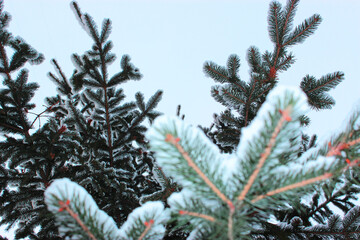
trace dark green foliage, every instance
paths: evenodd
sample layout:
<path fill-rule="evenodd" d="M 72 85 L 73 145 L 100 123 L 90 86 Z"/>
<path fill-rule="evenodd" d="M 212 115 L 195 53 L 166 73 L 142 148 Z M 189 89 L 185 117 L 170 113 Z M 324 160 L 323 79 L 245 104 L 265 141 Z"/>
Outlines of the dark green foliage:
<path fill-rule="evenodd" d="M 144 120 L 148 119 L 150 123 L 160 114 L 155 108 L 161 99 L 162 91 L 158 91 L 146 101 L 142 93 L 136 93 L 134 102 L 125 102 L 124 90 L 118 86 L 130 80 L 140 80 L 142 76 L 139 71 L 131 62 L 129 56 L 125 55 L 120 59 L 120 72 L 110 75 L 107 67 L 117 59 L 111 51 L 113 44 L 108 38 L 111 32 L 111 23 L 109 19 L 104 20 L 100 32 L 89 14 L 82 14 L 75 1 L 72 5 L 82 26 L 94 41 L 92 48 L 83 54 L 73 54 L 73 59 L 76 67 L 69 79 L 56 60 L 52 60 L 56 73 L 49 73 L 49 78 L 56 84 L 59 95 L 46 99 L 48 106 L 33 122 L 28 120 L 29 111 L 35 107 L 30 101 L 38 87 L 37 83 L 28 83 L 28 73 L 26 69 L 20 69 L 26 62 L 39 63 L 42 56 L 22 41 L 12 37 L 5 29 L 9 15 L 2 13 L 0 20 L 3 24 L 1 30 L 3 39 L 0 46 L 3 53 L 8 45 L 16 51 L 10 62 L 4 53 L 0 58 L 0 69 L 4 74 L 4 89 L 0 89 L 0 130 L 4 133 L 11 133 L 11 136 L 5 135 L 5 140 L 0 142 L 0 158 L 1 203 L 0 214 L 3 218 L 2 224 L 10 223 L 9 227 L 16 223 L 20 226 L 16 233 L 16 238 L 43 239 L 59 239 L 52 215 L 48 211 L 44 203 L 44 191 L 53 179 L 67 177 L 84 186 L 97 202 L 100 208 L 112 216 L 118 225 L 122 224 L 132 210 L 140 205 L 140 200 L 143 196 L 151 194 L 162 189 L 159 178 L 155 179 L 153 175 L 154 160 L 147 148 L 147 141 L 143 135 L 147 129 L 143 124 Z M 33 133 L 28 132 L 39 118 L 44 116 L 48 116 L 48 121 Z M 11 74 L 16 70 L 20 70 L 16 78 L 12 79 Z M 40 231 L 35 234 L 34 229 L 41 225 Z M 166 200 L 160 191 L 160 198 Z"/>
<path fill-rule="evenodd" d="M 7 88 L 1 89 L 0 94 L 1 105 L 0 126 L 0 130 L 9 133 L 16 133 L 24 135 L 28 135 L 28 131 L 30 130 L 32 123 L 28 120 L 27 116 L 27 112 L 35 107 L 35 104 L 29 102 L 34 95 L 34 91 L 39 87 L 37 83 L 28 83 L 28 74 L 27 70 L 21 70 L 16 79 L 13 80 L 10 76 L 10 71 L 8 74 L 7 79 L 5 79 L 3 83 Z"/>
<path fill-rule="evenodd" d="M 216 100 L 228 109 L 216 116 L 213 125 L 209 128 L 203 128 L 204 132 L 216 143 L 223 152 L 232 152 L 239 143 L 241 128 L 248 126 L 265 100 L 268 93 L 278 83 L 278 73 L 285 71 L 295 62 L 295 56 L 290 52 L 288 52 L 288 47 L 296 44 L 301 43 L 315 31 L 321 22 L 321 17 L 316 14 L 311 17 L 298 26 L 293 29 L 293 22 L 296 10 L 299 0 L 289 0 L 284 8 L 276 1 L 270 3 L 268 18 L 270 40 L 274 43 L 274 48 L 272 52 L 266 51 L 262 54 L 255 46 L 250 47 L 247 53 L 247 61 L 250 67 L 250 79 L 248 82 L 241 80 L 239 74 L 240 60 L 237 55 L 230 55 L 228 59 L 226 67 L 220 66 L 212 62 L 207 62 L 203 65 L 205 74 L 219 84 L 212 87 L 211 94 Z M 331 108 L 335 102 L 326 92 L 333 88 L 343 80 L 343 73 L 337 71 L 336 73 L 327 75 L 318 80 L 312 77 L 307 76 L 301 83 L 301 87 L 307 95 L 311 106 L 316 109 L 320 109 Z M 304 135 L 304 139 L 309 138 Z"/>
<path fill-rule="evenodd" d="M 353 239 L 359 239 L 360 235 L 360 231 L 358 227 L 360 222 L 360 210 L 359 206 L 355 206 L 348 211 L 343 218 L 336 214 L 331 215 L 326 223 L 307 227 L 309 226 L 304 225 L 302 219 L 298 217 L 294 217 L 290 220 L 288 224 L 277 225 L 268 223 L 264 225 L 264 230 L 259 234 L 253 234 L 253 238 L 258 240 L 273 239 L 286 239 L 290 240 L 294 239 L 298 240 L 303 239 L 325 240 L 332 239 L 330 240 Z"/>
<path fill-rule="evenodd" d="M 328 182 L 317 188 L 315 188 L 313 194 L 307 197 L 308 201 L 300 201 L 300 199 L 292 202 L 290 208 L 276 211 L 274 216 L 283 224 L 291 224 L 292 219 L 296 218 L 300 219 L 302 223 L 301 225 L 307 229 L 329 232 L 323 235 L 325 240 L 325 236 L 331 236 L 331 232 L 327 227 L 326 231 L 326 225 L 330 225 L 331 221 L 333 221 L 339 211 L 345 213 L 343 214 L 358 212 L 359 215 L 359 210 L 355 203 L 358 198 L 358 195 L 360 191 L 360 177 L 358 169 L 354 169 L 347 172 L 341 177 Z M 338 228 L 335 232 L 343 233 L 342 235 L 352 232 L 359 234 L 358 230 L 355 231 L 347 227 L 342 230 Z M 359 150 L 356 149 L 346 152 L 347 157 L 351 159 L 354 154 Z M 280 234 L 284 234 L 284 236 L 289 236 L 285 229 L 277 229 L 276 231 Z M 354 132 L 352 137 L 359 137 L 359 132 Z M 343 239 L 343 238 L 335 236 L 335 237 L 328 239 Z M 358 224 L 359 219 L 358 218 L 354 224 Z M 358 239 L 356 237 L 347 239 Z M 321 238 L 313 238 L 316 239 L 323 239 Z M 270 231 L 273 232 L 274 229 Z"/>
<path fill-rule="evenodd" d="M 318 80 L 314 77 L 308 75 L 304 77 L 300 85 L 301 89 L 305 92 L 308 97 L 308 101 L 311 107 L 317 110 L 324 109 L 331 109 L 335 102 L 333 98 L 326 93 L 337 86 L 344 78 L 344 74 L 340 72 L 336 72 L 332 74 L 328 74 L 322 77 Z"/>
<path fill-rule="evenodd" d="M 52 169 L 61 169 L 66 161 L 59 161 L 54 165 L 51 155 L 56 153 L 59 158 L 73 154 L 71 144 L 67 139 L 63 139 L 58 130 L 62 127 L 53 121 L 49 121 L 44 127 L 33 134 L 28 133 L 36 121 L 29 121 L 28 114 L 36 105 L 30 102 L 39 84 L 34 83 L 28 83 L 28 71 L 20 68 L 27 62 L 32 64 L 40 63 L 43 57 L 23 41 L 17 41 L 6 29 L 7 24 L 2 24 L 1 36 L 6 38 L 0 45 L 2 51 L 1 60 L 4 79 L 3 84 L 5 88 L 0 90 L 0 131 L 14 136 L 5 135 L 5 140 L 0 143 L 1 169 L 0 175 L 1 183 L 1 203 L 0 213 L 3 218 L 1 224 L 9 223 L 9 229 L 17 220 L 20 227 L 15 235 L 19 238 L 27 236 L 38 224 L 43 226 L 44 239 L 56 239 L 52 233 L 57 231 L 43 201 L 43 193 L 51 178 L 57 178 L 62 175 Z M 15 51 L 9 65 L 9 60 L 6 54 L 9 46 Z M 1 13 L 2 23 L 10 17 L 6 14 Z M 11 75 L 17 73 L 17 77 L 13 79 Z"/>
<path fill-rule="evenodd" d="M 278 209 L 274 212 L 274 216 L 280 224 L 267 223 L 269 222 L 262 223 L 262 229 L 253 234 L 255 239 L 358 239 L 360 232 L 358 229 L 360 212 L 358 207 L 355 202 L 358 198 L 360 190 L 360 177 L 357 166 L 341 175 L 313 189 L 313 192 L 303 198 L 299 198 L 288 202 L 289 207 L 285 209 Z M 356 146 L 353 150 L 345 149 L 344 154 L 341 158 L 344 158 L 344 162 L 354 158 L 359 149 Z M 360 137 L 359 132 L 353 130 L 349 136 L 351 141 Z M 340 135 L 332 141 L 337 141 L 343 139 L 345 135 Z M 345 216 L 342 220 L 336 213 L 343 212 Z M 353 117 L 350 121 L 350 125 L 355 126 L 355 121 Z M 328 146 L 331 147 L 331 142 Z"/>
<path fill-rule="evenodd" d="M 3 85 L 7 87 L 0 90 L 0 131 L 3 131 L 7 133 L 16 133 L 27 136 L 32 124 L 27 117 L 27 112 L 35 107 L 35 104 L 29 102 L 34 95 L 34 91 L 39 87 L 37 83 L 28 83 L 28 71 L 25 69 L 20 69 L 27 63 L 34 64 L 38 64 L 43 61 L 44 57 L 23 40 L 19 37 L 14 37 L 7 29 L 11 18 L 9 14 L 3 11 L 3 2 L 0 2 L 0 50 L 1 54 L 0 61 L 0 72 L 3 77 Z M 10 74 L 17 72 L 17 76 L 14 80 Z M 10 49 L 12 56 L 8 58 L 7 53 Z"/>

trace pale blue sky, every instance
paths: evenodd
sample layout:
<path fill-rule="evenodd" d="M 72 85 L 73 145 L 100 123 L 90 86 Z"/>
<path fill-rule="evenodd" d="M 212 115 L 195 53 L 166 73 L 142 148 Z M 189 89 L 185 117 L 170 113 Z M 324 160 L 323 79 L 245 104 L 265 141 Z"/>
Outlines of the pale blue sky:
<path fill-rule="evenodd" d="M 241 76 L 243 80 L 248 80 L 248 66 L 245 60 L 246 52 L 249 46 L 256 45 L 262 52 L 273 48 L 268 36 L 267 27 L 267 14 L 269 1 L 252 0 L 224 1 L 181 1 L 165 0 L 161 1 L 111 0 L 78 0 L 81 10 L 91 14 L 100 26 L 104 17 L 112 19 L 113 31 L 111 38 L 115 46 L 113 50 L 119 58 L 124 54 L 129 54 L 135 66 L 139 67 L 144 76 L 140 82 L 128 82 L 123 86 L 128 97 L 133 98 L 134 93 L 140 89 L 148 98 L 158 89 L 164 89 L 164 96 L 159 106 L 159 110 L 167 114 L 174 114 L 177 104 L 181 104 L 187 120 L 192 123 L 208 125 L 212 120 L 212 114 L 224 109 L 210 97 L 210 88 L 214 83 L 210 78 L 206 78 L 202 70 L 203 63 L 208 59 L 224 66 L 229 55 L 236 52 L 242 59 Z M 345 72 L 345 80 L 336 90 L 331 92 L 337 102 L 333 111 L 322 111 L 312 115 L 314 131 L 321 133 L 330 128 L 337 128 L 358 98 L 359 82 L 357 75 L 360 54 L 359 1 L 302 0 L 294 22 L 298 23 L 315 13 L 320 13 L 324 20 L 317 32 L 303 43 L 292 48 L 298 62 L 287 72 L 279 75 L 281 84 L 297 85 L 307 73 L 319 77 L 327 73 L 340 70 Z M 13 17 L 10 28 L 15 35 L 20 35 L 39 51 L 45 54 L 46 60 L 41 66 L 31 67 L 30 80 L 39 82 L 41 86 L 35 99 L 39 106 L 44 97 L 55 94 L 55 86 L 48 80 L 46 73 L 54 70 L 48 61 L 52 58 L 56 58 L 68 76 L 72 73 L 73 67 L 69 57 L 73 52 L 82 53 L 91 46 L 91 40 L 77 22 L 69 6 L 70 0 L 5 0 L 5 10 L 9 11 Z M 120 68 L 117 61 L 111 69 L 114 74 Z M 325 128 L 322 118 L 329 124 Z"/>
<path fill-rule="evenodd" d="M 273 48 L 268 36 L 267 27 L 267 16 L 269 1 L 251 0 L 228 1 L 224 0 L 165 0 L 161 1 L 129 0 L 78 0 L 81 10 L 93 16 L 97 24 L 101 26 L 103 18 L 111 18 L 113 29 L 110 39 L 115 43 L 113 51 L 120 59 L 123 54 L 130 54 L 133 64 L 138 67 L 144 76 L 142 80 L 137 82 L 129 82 L 123 85 L 128 99 L 133 99 L 134 93 L 141 90 L 147 99 L 158 89 L 164 89 L 164 95 L 158 110 L 166 114 L 174 115 L 178 104 L 182 104 L 182 111 L 190 123 L 208 126 L 212 122 L 212 113 L 218 113 L 224 108 L 210 97 L 210 89 L 214 82 L 205 76 L 202 69 L 203 63 L 208 59 L 224 66 L 229 55 L 235 53 L 241 57 L 241 79 L 249 80 L 248 67 L 245 58 L 247 49 L 253 44 L 263 52 Z M 339 70 L 345 72 L 345 80 L 331 93 L 337 103 L 333 110 L 314 112 L 310 114 L 312 121 L 310 132 L 322 135 L 330 131 L 338 129 L 359 98 L 360 82 L 359 74 L 360 62 L 360 1 L 352 0 L 301 0 L 295 20 L 295 26 L 314 13 L 319 13 L 324 19 L 318 30 L 302 44 L 291 48 L 298 61 L 286 72 L 279 75 L 281 84 L 298 86 L 302 78 L 307 74 L 318 77 Z M 55 86 L 45 75 L 54 69 L 49 62 L 51 58 L 56 58 L 68 77 L 74 69 L 70 59 L 71 54 L 75 52 L 80 54 L 89 49 L 92 43 L 90 39 L 80 26 L 70 8 L 70 0 L 5 0 L 5 10 L 14 17 L 10 24 L 10 30 L 15 35 L 19 35 L 45 55 L 46 59 L 42 66 L 30 66 L 30 81 L 37 81 L 42 86 L 34 99 L 38 106 L 42 106 L 44 97 L 55 95 Z M 110 68 L 111 74 L 119 70 L 119 60 Z M 281 0 L 284 5 L 287 1 Z"/>

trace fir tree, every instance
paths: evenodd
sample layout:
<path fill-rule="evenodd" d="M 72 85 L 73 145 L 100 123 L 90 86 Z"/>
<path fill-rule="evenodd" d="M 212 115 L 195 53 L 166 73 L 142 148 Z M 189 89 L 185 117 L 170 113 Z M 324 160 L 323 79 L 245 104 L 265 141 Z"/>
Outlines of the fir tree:
<path fill-rule="evenodd" d="M 9 14 L 3 12 L 1 3 L 1 64 L 0 69 L 4 77 L 4 88 L 0 93 L 0 124 L 1 132 L 6 133 L 5 140 L 0 142 L 1 172 L 1 208 L 2 224 L 9 224 L 9 228 L 18 223 L 16 238 L 43 239 L 61 239 L 55 226 L 53 217 L 46 208 L 44 201 L 44 191 L 54 179 L 67 177 L 83 186 L 95 199 L 101 209 L 114 218 L 117 225 L 122 224 L 133 209 L 140 206 L 141 199 L 160 190 L 155 199 L 163 197 L 161 193 L 166 192 L 160 182 L 167 180 L 153 174 L 153 170 L 157 168 L 144 136 L 146 128 L 143 122 L 148 119 L 150 123 L 161 114 L 154 109 L 162 97 L 162 92 L 158 91 L 146 101 L 142 93 L 136 93 L 134 102 L 124 102 L 125 94 L 120 85 L 130 80 L 140 80 L 142 76 L 139 71 L 130 61 L 130 56 L 124 55 L 120 61 L 120 71 L 112 75 L 108 72 L 108 66 L 116 61 L 116 57 L 111 51 L 113 45 L 109 38 L 111 31 L 111 22 L 106 18 L 99 30 L 90 15 L 82 13 L 74 1 L 72 7 L 82 27 L 89 35 L 94 43 L 90 50 L 81 55 L 75 53 L 72 57 L 76 67 L 72 75 L 68 78 L 56 60 L 52 60 L 56 73 L 49 73 L 49 77 L 57 85 L 58 95 L 47 99 L 47 108 L 31 122 L 28 117 L 35 105 L 30 102 L 38 87 L 37 83 L 28 83 L 28 71 L 22 68 L 25 63 L 40 63 L 44 58 L 21 39 L 13 36 L 6 30 L 10 19 Z M 49 120 L 32 133 L 28 130 L 34 129 L 36 121 L 45 116 Z M 15 51 L 10 59 L 7 56 L 8 46 Z M 40 231 L 36 233 L 35 228 L 40 226 Z M 11 77 L 18 71 L 17 78 Z"/>

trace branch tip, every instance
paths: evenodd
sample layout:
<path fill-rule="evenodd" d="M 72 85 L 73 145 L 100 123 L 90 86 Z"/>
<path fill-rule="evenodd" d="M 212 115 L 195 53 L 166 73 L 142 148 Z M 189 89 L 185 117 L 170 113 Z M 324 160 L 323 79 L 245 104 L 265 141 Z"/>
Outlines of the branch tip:
<path fill-rule="evenodd" d="M 280 108 L 279 112 L 285 120 L 289 122 L 289 121 L 293 120 L 292 119 L 290 115 L 290 111 L 288 109 L 282 110 Z"/>

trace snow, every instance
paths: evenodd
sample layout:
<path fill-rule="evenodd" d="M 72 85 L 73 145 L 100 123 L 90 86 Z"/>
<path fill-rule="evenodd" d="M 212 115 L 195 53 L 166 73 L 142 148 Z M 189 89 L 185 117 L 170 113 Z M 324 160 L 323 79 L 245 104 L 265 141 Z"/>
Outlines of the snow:
<path fill-rule="evenodd" d="M 292 162 L 285 166 L 280 166 L 275 168 L 270 171 L 270 175 L 279 180 L 288 178 L 289 177 L 304 176 L 308 173 L 321 172 L 331 172 L 331 168 L 337 165 L 338 159 L 332 156 L 331 157 L 319 156 L 315 156 L 308 159 L 304 158 L 300 158 L 300 161 Z"/>
<path fill-rule="evenodd" d="M 93 220 L 99 228 L 101 226 L 104 239 L 114 240 L 115 239 L 124 239 L 129 240 L 133 238 L 127 234 L 135 227 L 139 227 L 138 219 L 143 223 L 152 219 L 154 220 L 154 223 L 147 235 L 155 234 L 157 237 L 158 235 L 160 240 L 166 231 L 164 225 L 170 218 L 167 210 L 164 210 L 164 206 L 161 201 L 153 202 L 148 202 L 136 209 L 129 215 L 127 220 L 119 230 L 116 225 L 114 220 L 103 211 L 99 209 L 97 205 L 93 199 L 84 188 L 66 178 L 55 180 L 48 188 L 45 192 L 45 201 L 50 211 L 56 214 L 60 208 L 58 201 L 66 202 L 69 198 L 70 202 L 70 208 L 75 210 L 80 208 L 85 211 L 77 214 L 81 217 L 85 215 L 85 219 L 80 219 L 86 224 L 87 220 L 90 221 L 90 218 L 94 218 Z M 78 228 L 78 226 L 68 222 L 66 227 L 62 224 L 60 225 L 59 230 L 60 234 L 64 234 L 68 231 L 74 230 L 70 227 Z M 57 220 L 61 222 L 61 215 L 57 214 Z M 71 240 L 80 236 L 72 235 Z"/>
<path fill-rule="evenodd" d="M 189 200 L 195 196 L 193 192 L 188 189 L 184 188 L 181 192 L 177 192 L 172 194 L 167 200 L 167 201 L 170 206 L 174 206 L 175 204 L 184 205 L 185 201 L 188 200 Z"/>
<path fill-rule="evenodd" d="M 193 230 L 189 235 L 186 240 L 195 240 L 199 239 L 198 235 L 200 231 L 201 227 L 199 226 Z"/>
<path fill-rule="evenodd" d="M 161 116 L 156 119 L 151 128 L 147 131 L 146 137 L 150 140 L 150 144 L 153 149 L 162 149 L 162 151 L 156 151 L 156 159 L 160 166 L 162 166 L 165 172 L 173 177 L 184 185 L 190 186 L 194 183 L 176 173 L 176 167 L 169 167 L 169 165 L 175 165 L 175 153 L 172 151 L 173 147 L 164 141 L 167 133 L 171 133 L 175 137 L 179 137 L 185 152 L 189 146 L 199 146 L 201 149 L 191 148 L 197 152 L 193 154 L 197 156 L 193 160 L 198 164 L 200 163 L 208 168 L 210 172 L 218 172 L 218 168 L 222 162 L 220 152 L 216 145 L 212 143 L 206 135 L 198 128 L 190 125 L 176 117 Z"/>
<path fill-rule="evenodd" d="M 147 235 L 150 235 L 156 233 L 160 240 L 165 233 L 166 229 L 163 224 L 165 224 L 170 218 L 168 211 L 164 209 L 163 203 L 159 201 L 150 201 L 137 208 L 129 214 L 128 218 L 125 222 L 120 229 L 120 233 L 121 239 L 125 239 L 129 240 L 132 239 L 128 234 L 134 227 L 138 225 L 138 220 L 143 223 L 150 220 L 154 220 L 154 224 L 151 228 Z"/>
<path fill-rule="evenodd" d="M 180 139 L 180 144 L 196 164 L 208 177 L 215 176 L 214 178 L 222 180 L 223 186 L 227 186 L 227 191 L 231 190 L 236 188 L 231 180 L 235 174 L 240 174 L 242 167 L 242 162 L 246 161 L 249 150 L 257 144 L 257 140 L 261 138 L 261 134 L 266 129 L 266 125 L 271 123 L 270 114 L 277 113 L 279 109 L 283 110 L 290 106 L 291 110 L 290 116 L 294 121 L 287 122 L 277 138 L 276 146 L 273 150 L 270 157 L 273 161 L 267 161 L 267 168 L 273 168 L 280 164 L 277 160 L 279 154 L 286 152 L 295 154 L 299 146 L 296 144 L 300 142 L 301 130 L 300 122 L 297 119 L 308 112 L 308 107 L 307 98 L 300 88 L 282 86 L 278 86 L 271 91 L 263 105 L 261 107 L 256 117 L 249 126 L 242 129 L 241 141 L 235 154 L 221 154 L 219 150 L 199 128 L 194 127 L 175 117 L 162 116 L 157 118 L 153 125 L 147 133 L 147 138 L 150 139 L 150 145 L 155 152 L 157 161 L 166 173 L 171 176 L 185 188 L 196 189 L 194 185 L 198 183 L 179 173 L 179 168 L 184 160 L 179 152 L 170 144 L 164 141 L 168 133 Z M 289 139 L 295 137 L 294 142 L 290 142 Z M 297 156 L 292 155 L 290 159 L 295 159 Z M 265 179 L 270 174 L 266 174 L 263 178 Z M 310 163 L 309 168 L 313 168 L 312 163 Z M 326 165 L 320 164 L 317 168 Z M 288 172 L 290 168 L 284 167 L 285 168 Z M 276 170 L 282 171 L 281 167 Z M 203 188 L 207 188 L 204 183 Z M 300 168 L 297 164 L 295 167 Z"/>
<path fill-rule="evenodd" d="M 208 173 L 218 173 L 224 183 L 227 184 L 228 180 L 232 178 L 234 174 L 239 172 L 238 162 L 245 159 L 244 155 L 249 146 L 265 127 L 266 121 L 269 121 L 269 112 L 275 112 L 278 108 L 287 107 L 286 104 L 289 98 L 295 99 L 293 109 L 290 116 L 295 119 L 305 114 L 308 110 L 307 97 L 299 88 L 278 86 L 270 92 L 265 102 L 260 109 L 257 116 L 248 127 L 242 128 L 242 134 L 241 141 L 237 149 L 236 154 L 231 155 L 225 154 L 221 154 L 215 144 L 212 143 L 199 128 L 196 128 L 177 118 L 173 117 L 162 116 L 156 119 L 152 128 L 148 131 L 147 136 L 150 140 L 150 143 L 155 150 L 160 149 L 162 150 L 157 152 L 157 160 L 167 173 L 186 186 L 194 183 L 188 181 L 178 174 L 176 167 L 168 167 L 167 165 L 176 163 L 170 161 L 176 161 L 173 153 L 168 153 L 173 151 L 164 141 L 166 133 L 176 133 L 176 137 L 184 140 L 188 146 L 198 146 L 202 144 L 204 149 L 197 162 L 209 169 Z M 290 142 L 287 140 L 279 143 L 273 155 L 279 154 L 285 150 L 291 151 Z M 288 131 L 292 131 L 296 134 L 300 135 L 300 125 L 298 121 L 292 121 L 288 127 Z M 282 134 L 290 134 L 288 132 Z"/>
<path fill-rule="evenodd" d="M 98 224 L 98 226 L 103 226 L 103 232 L 108 233 L 106 239 L 119 239 L 118 230 L 114 220 L 110 217 L 103 211 L 99 209 L 97 205 L 91 196 L 87 192 L 84 188 L 66 178 L 54 180 L 50 186 L 46 189 L 45 194 L 45 202 L 48 206 L 48 210 L 54 213 L 57 213 L 60 207 L 58 201 L 67 202 L 65 201 L 70 200 L 70 205 L 69 205 L 71 209 L 77 209 L 81 206 L 82 210 L 86 211 L 86 217 L 92 216 Z M 60 234 L 65 234 L 69 229 L 63 226 L 60 226 L 59 229 Z M 81 219 L 86 224 L 87 219 Z M 58 213 L 58 220 L 62 221 Z"/>
<path fill-rule="evenodd" d="M 277 107 L 283 98 L 291 96 L 295 99 L 297 99 L 296 105 L 293 108 L 291 114 L 292 119 L 296 119 L 298 117 L 307 113 L 309 109 L 308 107 L 306 95 L 302 92 L 300 88 L 295 87 L 283 86 L 277 86 L 271 91 L 267 97 L 265 102 L 263 103 L 256 116 L 249 126 L 242 128 L 241 133 L 241 140 L 239 144 L 236 152 L 239 159 L 244 159 L 244 154 L 253 140 L 254 138 L 258 137 L 261 130 L 265 128 L 265 124 L 268 118 L 268 112 L 275 112 Z"/>

